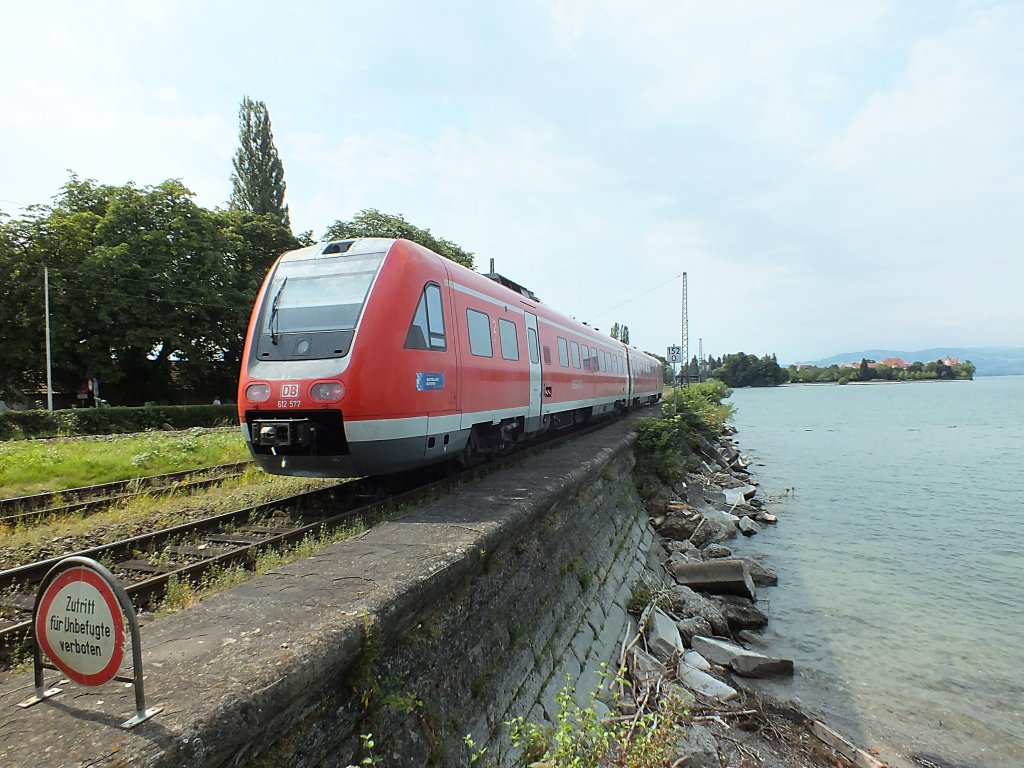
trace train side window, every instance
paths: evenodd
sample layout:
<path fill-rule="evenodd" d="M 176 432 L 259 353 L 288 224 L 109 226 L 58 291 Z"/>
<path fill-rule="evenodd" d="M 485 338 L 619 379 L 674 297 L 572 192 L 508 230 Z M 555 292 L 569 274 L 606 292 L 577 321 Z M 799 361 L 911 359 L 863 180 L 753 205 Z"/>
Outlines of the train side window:
<path fill-rule="evenodd" d="M 551 351 L 549 346 L 544 346 L 543 349 L 544 364 L 549 367 L 552 363 Z"/>
<path fill-rule="evenodd" d="M 575 341 L 570 342 L 572 363 L 572 367 L 577 369 L 581 368 L 580 353 L 579 344 Z"/>
<path fill-rule="evenodd" d="M 532 328 L 527 328 L 528 340 L 528 345 L 531 364 L 539 364 L 540 360 L 539 349 L 539 342 L 536 330 Z"/>
<path fill-rule="evenodd" d="M 445 351 L 447 346 L 443 313 L 442 308 L 440 288 L 437 284 L 430 283 L 425 286 L 416 308 L 413 319 L 407 332 L 404 347 L 410 349 Z"/>
<path fill-rule="evenodd" d="M 563 367 L 569 367 L 569 357 L 568 344 L 565 338 L 561 337 L 557 337 L 558 352 L 560 365 Z"/>
<path fill-rule="evenodd" d="M 440 289 L 437 284 L 428 284 L 425 289 L 425 295 L 427 307 L 428 333 L 428 341 L 430 349 L 444 351 L 446 347 L 446 336 Z"/>
<path fill-rule="evenodd" d="M 583 368 L 590 371 L 591 363 L 590 350 L 588 346 L 584 344 L 582 347 L 582 360 Z"/>
<path fill-rule="evenodd" d="M 490 320 L 488 314 L 467 308 L 467 320 L 471 354 L 477 356 L 492 357 L 492 344 L 490 332 Z"/>
<path fill-rule="evenodd" d="M 499 338 L 502 357 L 507 360 L 519 360 L 519 354 L 517 332 L 516 326 L 513 322 L 503 319 L 498 319 Z"/>

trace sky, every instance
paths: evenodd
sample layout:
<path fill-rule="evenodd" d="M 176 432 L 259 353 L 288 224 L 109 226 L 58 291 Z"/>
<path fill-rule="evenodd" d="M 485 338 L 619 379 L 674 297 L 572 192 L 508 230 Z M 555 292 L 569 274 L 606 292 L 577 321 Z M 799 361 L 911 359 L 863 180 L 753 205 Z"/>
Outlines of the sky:
<path fill-rule="evenodd" d="M 632 345 L 658 353 L 681 343 L 684 271 L 690 354 L 776 354 L 783 365 L 867 348 L 906 349 L 1024 344 L 1024 1 L 940 0 L 636 0 L 294 2 L 179 0 L 42 1 L 6 5 L 0 30 L 0 209 L 13 217 L 56 196 L 71 173 L 106 184 L 152 185 L 179 178 L 203 207 L 226 207 L 238 134 L 238 107 L 244 95 L 266 103 L 284 170 L 293 229 L 321 238 L 329 225 L 370 208 L 397 215 L 474 253 L 479 271 L 495 270 L 528 287 L 552 307 L 607 331 L 615 322 L 629 326 Z"/>

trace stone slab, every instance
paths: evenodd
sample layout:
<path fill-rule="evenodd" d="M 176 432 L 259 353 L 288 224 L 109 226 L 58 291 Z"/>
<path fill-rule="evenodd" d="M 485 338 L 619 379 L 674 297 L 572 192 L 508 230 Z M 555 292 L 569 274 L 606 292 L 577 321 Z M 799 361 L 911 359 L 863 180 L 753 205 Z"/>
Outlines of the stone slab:
<path fill-rule="evenodd" d="M 771 657 L 752 651 L 726 640 L 695 635 L 691 640 L 692 649 L 711 662 L 728 667 L 738 674 L 749 677 L 763 677 L 775 675 L 793 675 L 793 664 L 791 660 Z"/>
<path fill-rule="evenodd" d="M 668 566 L 672 575 L 677 582 L 694 590 L 719 594 L 734 594 L 756 600 L 756 589 L 746 563 L 737 559 L 717 559 L 700 563 L 670 562 Z"/>

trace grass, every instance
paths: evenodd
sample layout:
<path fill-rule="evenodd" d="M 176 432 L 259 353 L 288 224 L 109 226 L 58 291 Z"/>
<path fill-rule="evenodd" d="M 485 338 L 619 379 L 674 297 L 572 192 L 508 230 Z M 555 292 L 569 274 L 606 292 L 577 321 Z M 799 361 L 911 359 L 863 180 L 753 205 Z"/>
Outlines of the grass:
<path fill-rule="evenodd" d="M 103 436 L 0 442 L 0 498 L 8 498 L 179 471 L 247 460 L 250 456 L 238 428 L 206 429 L 194 428 L 178 432 L 149 432 L 129 435 Z"/>
<path fill-rule="evenodd" d="M 190 607 L 213 595 L 242 583 L 249 579 L 295 561 L 313 556 L 336 542 L 351 538 L 365 531 L 367 527 L 363 521 L 357 519 L 349 526 L 341 527 L 329 532 L 323 529 L 316 535 L 307 535 L 297 544 L 280 549 L 267 549 L 259 555 L 252 571 L 240 566 L 212 569 L 197 583 L 170 578 L 166 594 L 156 614 L 162 616 Z"/>
<path fill-rule="evenodd" d="M 334 484 L 339 481 L 267 475 L 253 465 L 238 477 L 229 478 L 210 488 L 139 496 L 89 515 L 65 515 L 30 524 L 0 525 L 0 568 L 8 568 L 43 557 L 59 541 L 62 551 L 72 551 L 119 540 L 135 535 L 248 506 L 253 506 L 309 490 Z"/>

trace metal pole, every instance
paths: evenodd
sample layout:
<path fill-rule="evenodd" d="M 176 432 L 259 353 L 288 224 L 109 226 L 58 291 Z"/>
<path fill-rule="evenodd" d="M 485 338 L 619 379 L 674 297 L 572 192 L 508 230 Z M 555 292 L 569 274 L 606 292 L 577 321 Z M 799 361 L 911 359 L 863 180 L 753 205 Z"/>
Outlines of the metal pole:
<path fill-rule="evenodd" d="M 48 268 L 44 266 L 44 293 L 45 315 L 46 347 L 47 398 L 48 411 L 52 413 L 53 409 L 52 377 L 51 372 L 51 345 L 50 322 L 49 296 L 48 281 Z"/>
<path fill-rule="evenodd" d="M 689 363 L 688 328 L 688 319 L 687 274 L 685 271 L 682 275 L 681 321 L 681 349 L 682 353 L 681 370 L 681 377 L 683 386 L 688 386 L 688 378 L 687 376 Z"/>

